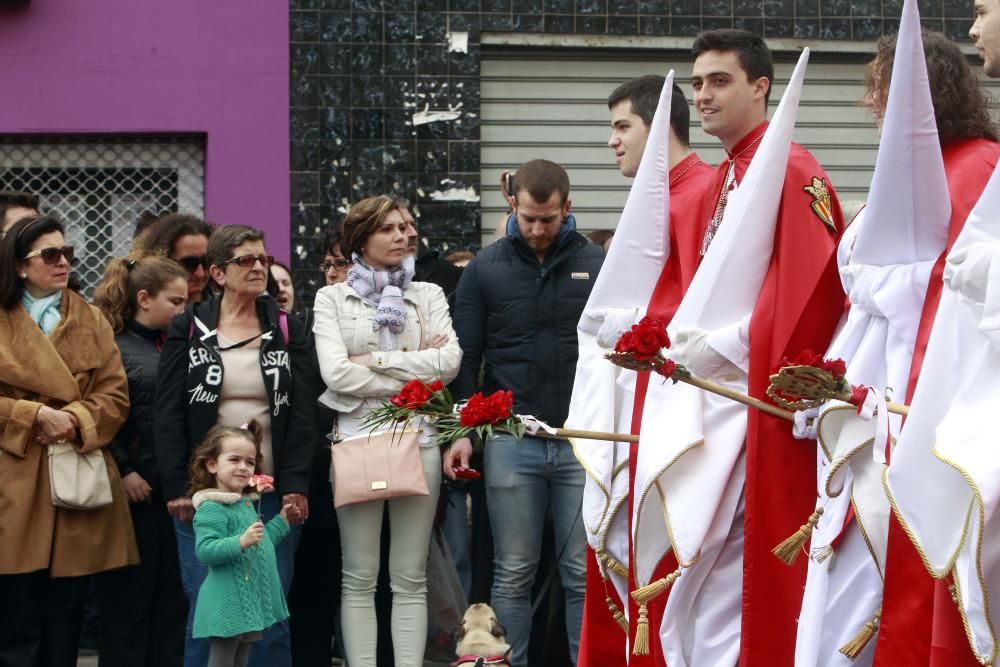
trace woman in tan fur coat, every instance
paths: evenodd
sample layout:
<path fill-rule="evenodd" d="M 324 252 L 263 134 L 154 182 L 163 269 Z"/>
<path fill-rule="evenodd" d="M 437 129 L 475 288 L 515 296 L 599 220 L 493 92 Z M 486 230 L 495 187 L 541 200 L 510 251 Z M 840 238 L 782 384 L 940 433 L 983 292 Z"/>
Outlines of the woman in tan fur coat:
<path fill-rule="evenodd" d="M 87 575 L 139 562 L 129 512 L 116 466 L 106 448 L 128 414 L 127 382 L 110 326 L 99 311 L 66 287 L 74 249 L 65 245 L 63 225 L 50 216 L 27 218 L 11 227 L 0 246 L 0 666 L 75 666 Z M 111 481 L 113 503 L 98 509 L 76 510 L 54 507 L 50 492 L 47 445 L 63 441 L 71 442 L 84 454 L 101 448 Z"/>

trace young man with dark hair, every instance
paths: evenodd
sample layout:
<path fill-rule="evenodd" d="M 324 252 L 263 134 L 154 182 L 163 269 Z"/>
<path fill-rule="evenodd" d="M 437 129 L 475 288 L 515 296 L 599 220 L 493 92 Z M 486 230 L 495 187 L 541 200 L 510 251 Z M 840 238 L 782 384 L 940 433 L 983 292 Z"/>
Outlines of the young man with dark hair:
<path fill-rule="evenodd" d="M 815 453 L 794 440 L 786 422 L 750 409 L 746 414 L 745 465 L 741 498 L 731 519 L 722 516 L 718 521 L 732 521 L 713 562 L 701 562 L 701 571 L 657 597 L 677 594 L 682 602 L 670 606 L 671 624 L 682 624 L 683 637 L 672 637 L 689 661 L 707 651 L 742 665 L 791 665 L 805 573 L 804 560 L 789 568 L 770 551 L 797 529 L 815 505 Z M 696 375 L 719 381 L 745 377 L 750 395 L 764 396 L 770 371 L 784 356 L 793 357 L 804 349 L 825 349 L 841 314 L 844 300 L 834 253 L 844 225 L 838 201 L 824 171 L 803 147 L 791 144 L 778 208 L 770 259 L 752 313 L 727 325 L 710 330 L 692 328 L 677 330 L 671 356 Z M 692 78 L 695 108 L 706 132 L 720 140 L 729 157 L 718 168 L 701 205 L 699 254 L 705 256 L 722 221 L 730 193 L 738 188 L 767 129 L 767 101 L 773 79 L 773 60 L 761 37 L 743 30 L 719 30 L 700 34 L 694 43 Z M 680 567 L 672 550 L 667 552 L 661 564 L 667 572 Z M 722 506 L 722 498 L 708 495 L 698 501 Z M 732 475 L 744 473 L 738 465 Z"/>
<path fill-rule="evenodd" d="M 459 374 L 450 387 L 457 401 L 478 392 L 513 391 L 516 413 L 532 414 L 554 426 L 562 426 L 567 416 L 578 354 L 577 325 L 604 258 L 604 251 L 576 232 L 576 221 L 570 213 L 569 181 L 564 169 L 548 160 L 534 160 L 519 167 L 515 180 L 515 209 L 507 224 L 507 235 L 481 251 L 464 270 L 457 289 L 454 323 L 464 354 Z M 520 442 L 508 434 L 497 434 L 484 446 L 486 495 L 495 546 L 495 573 L 491 602 L 512 649 L 510 665 L 525 667 L 531 626 L 531 592 L 540 556 L 547 508 L 551 508 L 559 560 L 560 579 L 566 598 L 566 623 L 572 661 L 577 657 L 585 584 L 584 528 L 580 518 L 585 474 L 568 441 L 525 436 Z M 455 466 L 468 467 L 473 449 L 468 437 L 457 440 L 443 458 L 445 476 L 455 480 Z M 478 380 L 485 361 L 484 381 Z"/>
<path fill-rule="evenodd" d="M 455 293 L 461 273 L 461 268 L 441 257 L 439 251 L 430 249 L 420 243 L 418 223 L 410 210 L 410 204 L 405 200 L 399 210 L 406 224 L 407 254 L 413 255 L 415 259 L 415 272 L 413 280 L 420 282 L 428 282 L 436 284 L 441 287 L 444 291 L 450 307 L 454 309 Z"/>
<path fill-rule="evenodd" d="M 6 235 L 7 230 L 17 222 L 24 218 L 38 215 L 40 202 L 37 194 L 25 192 L 5 191 L 0 191 L 0 240 Z"/>
<path fill-rule="evenodd" d="M 703 227 L 699 215 L 702 200 L 715 172 L 691 150 L 689 144 L 690 113 L 687 100 L 678 85 L 672 86 L 668 138 L 668 183 L 670 200 L 669 253 L 648 305 L 643 313 L 628 311 L 607 313 L 603 330 L 614 330 L 613 338 L 604 338 L 609 345 L 644 314 L 669 323 L 697 268 Z M 661 75 L 645 75 L 621 84 L 608 97 L 612 129 L 608 144 L 614 152 L 621 173 L 628 178 L 636 177 L 665 80 Z M 618 635 L 619 630 L 604 598 L 612 594 L 610 587 L 606 593 L 593 551 L 588 551 L 588 593 L 585 609 L 585 633 L 581 651 L 581 664 L 614 664 L 623 658 L 623 646 Z M 650 378 L 649 373 L 639 373 L 636 380 L 631 422 L 621 424 L 614 430 L 638 433 Z M 652 642 L 650 656 L 633 656 L 632 663 L 638 665 L 663 663 L 659 642 Z M 659 627 L 664 605 L 657 600 L 647 607 L 649 627 Z M 635 443 L 630 446 L 629 465 L 630 494 L 634 492 L 634 471 L 639 445 Z M 616 601 L 630 606 L 629 619 L 636 619 L 637 609 L 633 600 Z"/>
<path fill-rule="evenodd" d="M 608 107 L 611 112 L 612 131 L 607 144 L 615 153 L 616 161 L 623 176 L 633 179 L 638 170 L 665 78 L 658 75 L 645 75 L 619 85 L 608 97 Z M 672 92 L 670 123 L 670 166 L 672 170 L 692 153 L 689 144 L 690 113 L 687 100 L 679 87 L 675 82 Z"/>

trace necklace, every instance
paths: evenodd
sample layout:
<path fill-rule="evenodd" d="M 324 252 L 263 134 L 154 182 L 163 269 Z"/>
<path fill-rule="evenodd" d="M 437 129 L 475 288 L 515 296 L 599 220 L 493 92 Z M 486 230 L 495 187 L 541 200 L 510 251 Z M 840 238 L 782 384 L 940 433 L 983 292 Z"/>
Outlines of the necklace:
<path fill-rule="evenodd" d="M 701 160 L 696 158 L 694 161 L 675 176 L 669 179 L 668 187 L 672 186 L 691 169 L 698 164 L 702 164 Z"/>
<path fill-rule="evenodd" d="M 722 221 L 730 192 L 735 189 L 735 160 L 756 145 L 764 137 L 763 133 L 741 150 L 730 157 L 726 175 L 714 214 L 707 227 L 699 253 L 701 257 L 706 254 Z"/>

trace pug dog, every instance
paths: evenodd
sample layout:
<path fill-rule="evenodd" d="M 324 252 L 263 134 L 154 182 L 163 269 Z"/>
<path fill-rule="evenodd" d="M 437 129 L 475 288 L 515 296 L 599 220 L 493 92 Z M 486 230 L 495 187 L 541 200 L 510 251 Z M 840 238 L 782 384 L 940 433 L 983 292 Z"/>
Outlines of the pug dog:
<path fill-rule="evenodd" d="M 506 643 L 505 636 L 506 632 L 490 605 L 483 603 L 477 603 L 470 606 L 464 614 L 462 623 L 455 629 L 454 636 L 457 642 L 456 651 L 458 658 L 452 665 L 456 667 L 467 666 L 504 665 L 509 663 L 510 646 Z"/>

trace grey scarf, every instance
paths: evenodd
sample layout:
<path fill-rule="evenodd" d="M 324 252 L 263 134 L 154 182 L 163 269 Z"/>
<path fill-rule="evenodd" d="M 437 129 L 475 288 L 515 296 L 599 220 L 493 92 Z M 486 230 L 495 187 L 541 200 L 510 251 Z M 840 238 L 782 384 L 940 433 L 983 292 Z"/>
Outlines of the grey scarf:
<path fill-rule="evenodd" d="M 366 302 L 376 307 L 376 314 L 373 320 L 373 331 L 383 330 L 397 335 L 405 330 L 407 311 L 402 292 L 410 285 L 414 272 L 414 256 L 407 256 L 401 265 L 382 271 L 376 270 L 366 264 L 356 252 L 352 257 L 353 263 L 348 272 L 347 282 L 359 295 Z"/>

